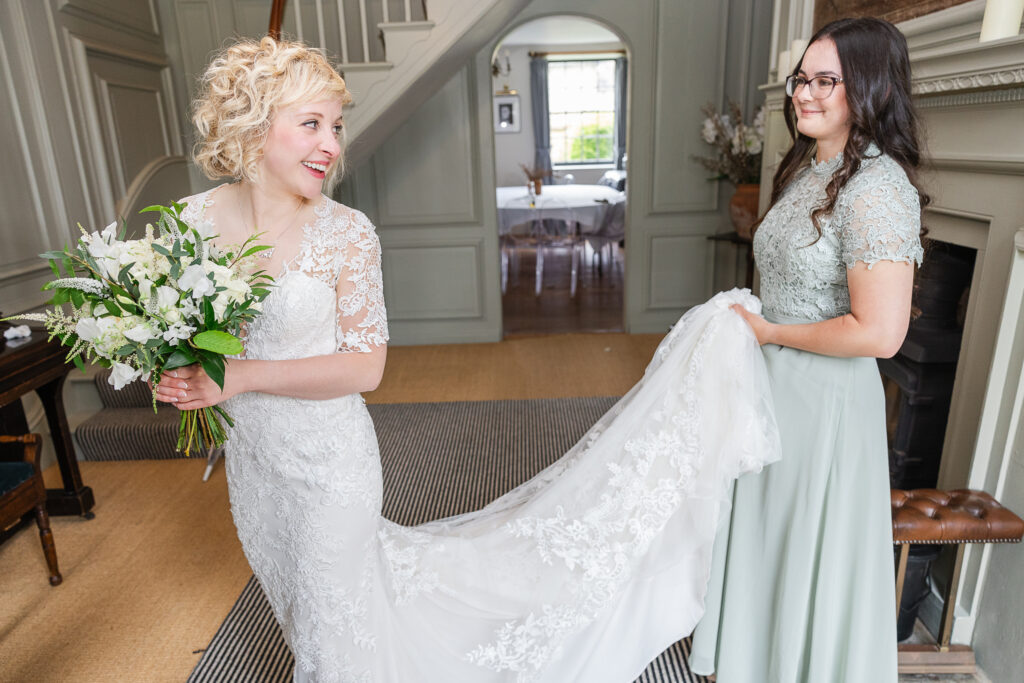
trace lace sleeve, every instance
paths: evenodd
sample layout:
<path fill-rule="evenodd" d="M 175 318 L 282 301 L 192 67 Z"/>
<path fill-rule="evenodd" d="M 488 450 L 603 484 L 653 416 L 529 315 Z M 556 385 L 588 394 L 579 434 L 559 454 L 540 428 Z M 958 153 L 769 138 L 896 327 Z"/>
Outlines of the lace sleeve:
<path fill-rule="evenodd" d="M 380 243 L 372 225 L 365 215 L 357 211 L 352 211 L 349 219 L 350 223 L 336 287 L 338 307 L 337 314 L 337 348 L 339 352 L 371 352 L 375 348 L 386 344 L 389 338 L 383 292 Z"/>
<path fill-rule="evenodd" d="M 873 161 L 859 172 L 846 188 L 844 206 L 840 212 L 839 234 L 842 258 L 847 268 L 853 268 L 857 262 L 864 262 L 869 268 L 878 261 L 885 260 L 921 264 L 923 253 L 920 241 L 920 207 L 917 192 L 896 162 L 884 157 Z"/>

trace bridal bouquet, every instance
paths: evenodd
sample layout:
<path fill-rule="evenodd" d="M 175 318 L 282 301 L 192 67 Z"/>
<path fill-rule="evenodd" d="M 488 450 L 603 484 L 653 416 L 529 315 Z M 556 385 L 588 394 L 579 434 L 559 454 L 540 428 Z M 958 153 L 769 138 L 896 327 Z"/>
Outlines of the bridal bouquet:
<path fill-rule="evenodd" d="M 109 381 L 118 390 L 142 376 L 150 379 L 155 387 L 167 370 L 197 363 L 223 389 L 226 356 L 240 354 L 244 348 L 240 338 L 243 324 L 256 318 L 272 281 L 263 271 L 246 272 L 251 256 L 270 247 L 256 244 L 253 236 L 237 248 L 221 249 L 212 244 L 212 224 L 189 225 L 180 217 L 184 204 L 174 203 L 169 207 L 155 205 L 142 210 L 159 213 L 157 227 L 147 225 L 144 239 L 125 240 L 125 226 L 115 235 L 116 223 L 91 234 L 79 225 L 83 234 L 75 247 L 40 255 L 48 260 L 56 278 L 43 287 L 53 291 L 53 308 L 42 314 L 24 314 L 17 318 L 43 322 L 49 333 L 70 348 L 66 359 L 84 370 L 83 358 L 112 370 Z M 177 450 L 190 454 L 191 449 L 222 445 L 227 437 L 220 418 L 233 426 L 230 416 L 219 405 L 197 410 L 182 411 Z"/>

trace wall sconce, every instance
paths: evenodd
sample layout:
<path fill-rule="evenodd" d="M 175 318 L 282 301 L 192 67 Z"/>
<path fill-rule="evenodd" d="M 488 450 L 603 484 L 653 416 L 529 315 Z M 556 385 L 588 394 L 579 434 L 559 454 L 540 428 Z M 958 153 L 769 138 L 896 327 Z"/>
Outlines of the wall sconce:
<path fill-rule="evenodd" d="M 510 56 L 507 48 L 503 48 L 498 51 L 493 60 L 491 66 L 492 78 L 505 78 L 502 89 L 496 92 L 497 95 L 512 95 L 517 94 L 516 90 L 510 89 L 507 80 L 511 71 Z"/>

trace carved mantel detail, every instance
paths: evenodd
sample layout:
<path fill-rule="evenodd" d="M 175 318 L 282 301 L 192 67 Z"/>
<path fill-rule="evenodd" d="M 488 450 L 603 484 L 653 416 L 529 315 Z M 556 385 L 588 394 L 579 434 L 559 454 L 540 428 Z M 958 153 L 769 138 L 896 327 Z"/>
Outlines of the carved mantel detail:
<path fill-rule="evenodd" d="M 925 95 L 958 91 L 1020 86 L 1024 87 L 1024 65 L 1015 68 L 991 70 L 945 77 L 915 80 L 913 84 L 913 94 L 918 95 Z"/>

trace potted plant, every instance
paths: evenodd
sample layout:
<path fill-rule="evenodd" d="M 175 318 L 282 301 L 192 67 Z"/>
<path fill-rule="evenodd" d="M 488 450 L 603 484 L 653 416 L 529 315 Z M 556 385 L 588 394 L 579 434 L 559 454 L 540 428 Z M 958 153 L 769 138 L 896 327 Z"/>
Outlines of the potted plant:
<path fill-rule="evenodd" d="M 710 102 L 700 109 L 706 116 L 702 130 L 702 139 L 716 150 L 714 156 L 694 156 L 704 167 L 716 174 L 711 180 L 727 179 L 735 185 L 736 191 L 730 203 L 730 214 L 734 228 L 740 237 L 747 240 L 751 239 L 751 229 L 758 215 L 759 188 L 764 132 L 764 107 L 759 108 L 750 124 L 744 124 L 741 111 L 736 103 L 729 101 L 727 114 L 719 113 Z"/>

